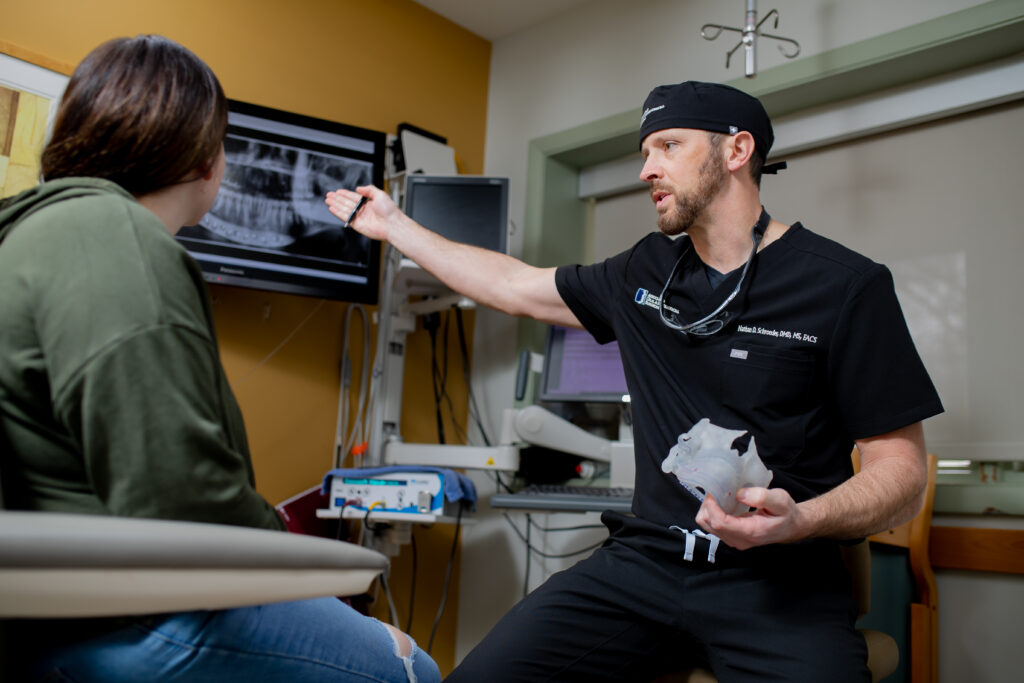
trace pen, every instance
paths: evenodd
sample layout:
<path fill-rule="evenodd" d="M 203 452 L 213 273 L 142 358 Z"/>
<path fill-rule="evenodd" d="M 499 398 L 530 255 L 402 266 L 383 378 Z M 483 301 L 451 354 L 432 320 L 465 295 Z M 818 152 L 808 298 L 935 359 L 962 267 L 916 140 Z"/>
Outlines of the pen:
<path fill-rule="evenodd" d="M 364 205 L 367 201 L 367 196 L 361 196 L 359 201 L 348 216 L 345 222 L 345 227 L 349 227 L 352 221 L 356 216 L 358 212 Z"/>

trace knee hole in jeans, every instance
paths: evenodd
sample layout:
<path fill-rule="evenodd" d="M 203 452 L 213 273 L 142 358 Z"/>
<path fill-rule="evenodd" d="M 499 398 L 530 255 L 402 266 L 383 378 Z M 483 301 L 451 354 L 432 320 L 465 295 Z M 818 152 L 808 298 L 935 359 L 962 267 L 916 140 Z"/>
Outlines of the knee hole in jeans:
<path fill-rule="evenodd" d="M 410 656 L 412 649 L 412 643 L 410 638 L 400 630 L 388 624 L 384 624 L 391 636 L 395 644 L 397 655 L 404 658 Z"/>

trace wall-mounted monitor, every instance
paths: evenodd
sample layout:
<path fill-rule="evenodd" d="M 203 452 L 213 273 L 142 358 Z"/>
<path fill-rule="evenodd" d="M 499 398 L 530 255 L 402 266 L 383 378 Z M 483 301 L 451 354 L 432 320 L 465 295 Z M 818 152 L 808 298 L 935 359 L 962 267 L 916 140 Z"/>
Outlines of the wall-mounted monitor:
<path fill-rule="evenodd" d="M 420 224 L 454 241 L 465 243 L 504 253 L 507 251 L 508 213 L 508 198 L 509 186 L 507 178 L 460 175 L 429 175 L 407 174 L 405 178 L 403 209 L 408 216 Z"/>
<path fill-rule="evenodd" d="M 209 213 L 196 226 L 184 228 L 176 236 L 199 263 L 208 282 L 371 304 L 377 301 L 379 284 L 380 244 L 346 228 L 328 210 L 324 202 L 326 191 L 369 184 L 382 186 L 386 135 L 379 132 L 231 100 L 225 145 L 226 168 L 219 194 Z"/>
<path fill-rule="evenodd" d="M 629 393 L 617 342 L 598 344 L 588 331 L 551 325 L 547 334 L 544 361 L 538 397 L 542 402 L 624 403 L 629 402 Z"/>

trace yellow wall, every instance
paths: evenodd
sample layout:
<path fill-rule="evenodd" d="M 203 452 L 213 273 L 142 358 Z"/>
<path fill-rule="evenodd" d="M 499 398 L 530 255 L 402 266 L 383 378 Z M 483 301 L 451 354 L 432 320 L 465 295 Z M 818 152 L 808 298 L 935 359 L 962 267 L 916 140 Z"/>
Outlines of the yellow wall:
<path fill-rule="evenodd" d="M 115 36 L 161 33 L 191 48 L 215 70 L 230 98 L 388 132 L 404 121 L 446 136 L 455 150 L 461 173 L 482 173 L 490 44 L 409 0 L 293 0 L 287 3 L 264 0 L 25 0 L 5 4 L 0 23 L 0 48 L 48 67 L 66 70 L 100 42 Z M 224 363 L 245 415 L 260 491 L 273 503 L 316 484 L 332 461 L 344 303 L 224 287 L 210 287 Z M 417 530 L 419 574 L 413 635 L 425 647 L 438 603 L 453 530 L 442 526 Z M 427 333 L 419 331 L 410 337 L 402 431 L 408 441 L 435 441 Z M 444 672 L 452 667 L 458 574 L 432 652 Z M 453 376 L 448 385 L 458 414 L 465 418 L 465 397 L 454 328 L 449 353 Z M 409 559 L 396 559 L 393 591 L 404 621 Z M 277 354 L 261 366 L 262 361 L 312 313 L 307 322 Z"/>

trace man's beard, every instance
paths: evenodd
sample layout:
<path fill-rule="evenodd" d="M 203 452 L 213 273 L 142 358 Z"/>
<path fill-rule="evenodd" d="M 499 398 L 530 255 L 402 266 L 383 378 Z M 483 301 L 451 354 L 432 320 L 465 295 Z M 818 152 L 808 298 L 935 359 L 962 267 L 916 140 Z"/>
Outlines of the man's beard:
<path fill-rule="evenodd" d="M 699 170 L 698 185 L 692 192 L 685 194 L 680 190 L 673 191 L 675 208 L 658 216 L 658 226 L 662 233 L 671 236 L 686 232 L 703 213 L 707 207 L 716 197 L 728 178 L 728 172 L 718 147 L 713 145 L 706 159 Z"/>

